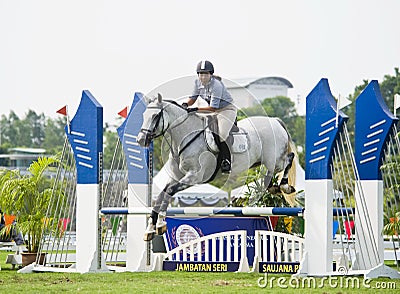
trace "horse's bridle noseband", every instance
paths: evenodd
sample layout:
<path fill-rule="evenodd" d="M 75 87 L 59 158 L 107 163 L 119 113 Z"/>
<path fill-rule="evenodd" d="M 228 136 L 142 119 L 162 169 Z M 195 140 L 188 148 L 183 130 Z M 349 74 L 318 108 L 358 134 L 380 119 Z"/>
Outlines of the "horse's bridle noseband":
<path fill-rule="evenodd" d="M 143 128 L 139 131 L 146 135 L 146 140 L 152 141 L 152 140 L 165 134 L 165 130 L 164 119 L 162 119 L 162 131 L 157 135 L 156 136 L 155 131 L 158 127 L 163 116 L 164 107 L 163 106 L 160 110 L 160 112 L 156 114 L 156 115 L 153 119 L 148 129 Z M 160 109 L 157 107 L 147 107 L 150 108 L 155 108 Z"/>

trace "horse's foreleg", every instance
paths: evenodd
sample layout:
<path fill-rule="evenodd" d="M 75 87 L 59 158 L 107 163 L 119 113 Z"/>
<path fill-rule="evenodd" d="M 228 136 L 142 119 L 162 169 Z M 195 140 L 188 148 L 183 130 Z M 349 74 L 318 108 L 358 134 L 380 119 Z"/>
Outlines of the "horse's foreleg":
<path fill-rule="evenodd" d="M 159 235 L 163 234 L 167 230 L 166 221 L 165 223 L 166 211 L 168 206 L 173 195 L 180 191 L 185 189 L 191 186 L 183 181 L 179 181 L 181 182 L 176 182 L 168 184 L 166 186 L 160 194 L 157 199 L 156 203 L 153 208 L 151 216 L 151 223 L 149 222 L 148 226 L 149 230 L 146 230 L 147 235 L 153 234 L 151 237 L 149 236 L 146 238 L 146 234 L 144 239 L 152 239 L 155 233 Z"/>
<path fill-rule="evenodd" d="M 161 228 L 156 232 L 162 234 L 166 231 L 166 223 L 165 225 L 161 225 L 159 224 L 165 223 L 165 213 L 162 212 L 161 208 L 165 199 L 168 194 L 167 193 L 168 187 L 172 184 L 167 184 L 163 190 L 158 196 L 155 204 L 152 211 L 150 218 L 149 218 L 147 227 L 145 231 L 144 238 L 145 241 L 149 241 L 153 239 L 157 228 L 157 227 Z"/>

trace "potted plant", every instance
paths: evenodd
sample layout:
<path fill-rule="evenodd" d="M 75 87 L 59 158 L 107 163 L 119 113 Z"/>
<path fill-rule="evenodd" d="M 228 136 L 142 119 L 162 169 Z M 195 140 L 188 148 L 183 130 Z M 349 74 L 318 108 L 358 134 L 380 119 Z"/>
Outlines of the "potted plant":
<path fill-rule="evenodd" d="M 52 187 L 51 180 L 45 176 L 45 172 L 53 168 L 60 161 L 55 157 L 40 157 L 27 168 L 28 174 L 23 174 L 18 170 L 2 170 L 0 176 L 0 206 L 5 213 L 16 215 L 15 223 L 4 227 L 0 232 L 0 234 L 4 234 L 11 229 L 21 233 L 24 238 L 25 244 L 29 253 L 34 253 L 34 261 L 39 248 L 41 236 L 45 232 L 51 230 L 46 219 L 46 214 L 54 187 Z M 24 260 L 24 254 L 23 257 L 23 265 L 28 265 Z"/>

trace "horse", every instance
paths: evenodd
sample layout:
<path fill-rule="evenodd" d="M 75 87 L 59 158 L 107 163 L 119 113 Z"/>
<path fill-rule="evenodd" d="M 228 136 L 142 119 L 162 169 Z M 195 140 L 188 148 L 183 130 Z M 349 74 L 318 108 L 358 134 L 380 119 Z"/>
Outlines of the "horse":
<path fill-rule="evenodd" d="M 164 100 L 160 94 L 155 98 L 148 101 L 147 107 L 143 114 L 143 123 L 136 139 L 138 144 L 143 147 L 148 147 L 154 138 L 163 136 L 170 148 L 169 157 L 164 167 L 168 170 L 169 178 L 166 185 L 157 198 L 145 233 L 144 240 L 149 241 L 153 238 L 155 233 L 161 235 L 167 230 L 165 219 L 166 211 L 172 196 L 176 193 L 193 185 L 205 183 L 216 177 L 224 176 L 218 170 L 218 154 L 210 148 L 205 135 L 207 128 L 207 115 L 189 111 L 173 100 Z M 292 160 L 297 160 L 297 155 L 294 144 L 288 131 L 284 124 L 278 117 L 254 116 L 238 121 L 237 126 L 245 138 L 247 148 L 242 152 L 232 152 L 232 164 L 231 175 L 237 175 L 255 166 L 263 165 L 268 169 L 263 182 L 270 190 L 278 185 L 272 185 L 272 179 L 275 174 L 279 173 L 283 174 L 278 187 L 291 206 L 295 203 L 294 186 L 296 170 Z"/>

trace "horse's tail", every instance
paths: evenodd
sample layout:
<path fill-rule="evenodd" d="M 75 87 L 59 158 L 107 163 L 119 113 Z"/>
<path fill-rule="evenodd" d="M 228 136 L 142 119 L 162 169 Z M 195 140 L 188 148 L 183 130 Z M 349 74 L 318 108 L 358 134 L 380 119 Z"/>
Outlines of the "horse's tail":
<path fill-rule="evenodd" d="M 278 121 L 282 126 L 285 130 L 288 136 L 288 141 L 287 152 L 288 154 L 293 153 L 294 155 L 293 161 L 288 173 L 288 184 L 293 187 L 295 187 L 296 183 L 296 170 L 297 170 L 296 166 L 298 163 L 298 155 L 296 146 L 292 139 L 290 134 L 286 126 L 283 121 L 279 118 L 278 117 Z M 296 192 L 289 194 L 284 194 L 284 196 L 287 202 L 292 206 L 296 206 L 297 203 L 296 198 Z"/>

